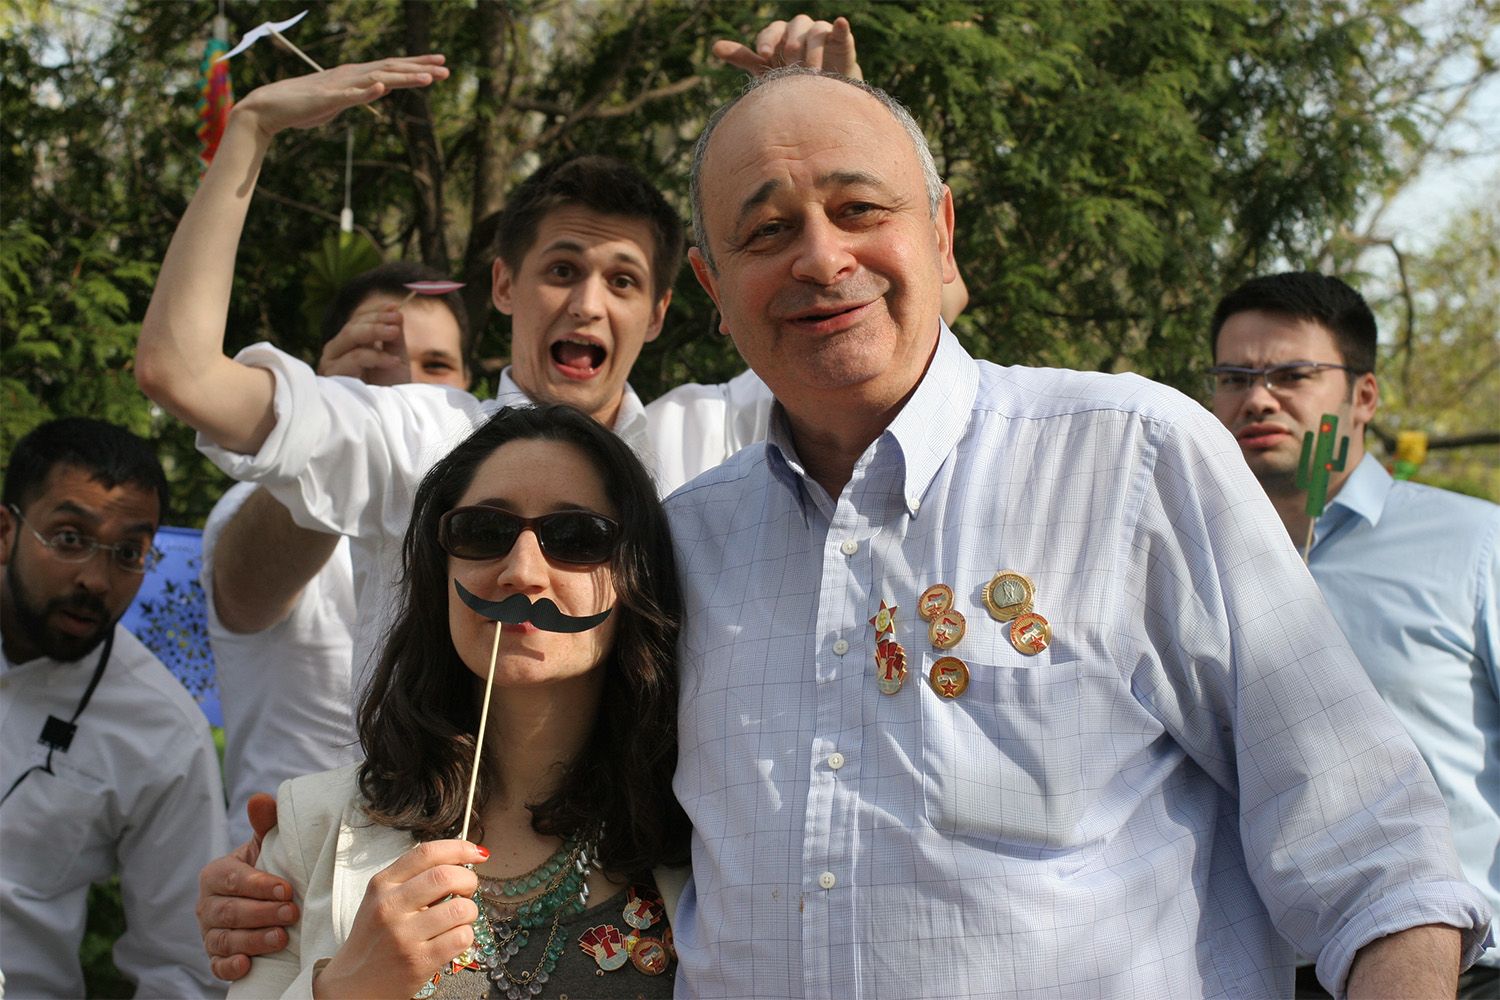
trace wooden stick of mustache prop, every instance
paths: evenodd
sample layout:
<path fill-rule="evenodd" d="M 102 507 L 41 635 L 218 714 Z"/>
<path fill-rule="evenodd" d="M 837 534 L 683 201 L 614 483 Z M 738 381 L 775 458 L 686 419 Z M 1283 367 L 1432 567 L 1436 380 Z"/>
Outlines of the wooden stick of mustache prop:
<path fill-rule="evenodd" d="M 596 627 L 608 618 L 614 608 L 609 608 L 595 615 L 580 617 L 566 615 L 549 598 L 540 598 L 534 603 L 520 592 L 498 602 L 478 598 L 455 579 L 454 585 L 461 600 L 476 613 L 495 622 L 495 631 L 480 720 L 462 830 L 459 838 L 467 841 L 489 708 L 502 624 L 520 624 L 529 622 L 541 630 L 563 633 L 577 633 Z"/>

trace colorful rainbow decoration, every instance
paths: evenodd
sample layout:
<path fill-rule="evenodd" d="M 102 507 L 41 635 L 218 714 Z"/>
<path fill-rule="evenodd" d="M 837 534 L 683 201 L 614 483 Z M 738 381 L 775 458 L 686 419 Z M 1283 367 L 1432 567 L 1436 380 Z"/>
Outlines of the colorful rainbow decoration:
<path fill-rule="evenodd" d="M 199 158 L 205 168 L 211 163 L 225 129 L 229 112 L 234 102 L 228 63 L 218 57 L 229 50 L 226 39 L 227 30 L 223 17 L 215 19 L 214 36 L 207 41 L 202 62 L 203 81 L 197 104 L 197 119 L 196 134 L 201 144 Z"/>

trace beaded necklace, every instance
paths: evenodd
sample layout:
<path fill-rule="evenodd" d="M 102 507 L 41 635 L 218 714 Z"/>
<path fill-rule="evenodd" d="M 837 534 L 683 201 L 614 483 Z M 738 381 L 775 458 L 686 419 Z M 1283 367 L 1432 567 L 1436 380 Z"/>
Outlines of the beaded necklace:
<path fill-rule="evenodd" d="M 451 975 L 464 968 L 482 969 L 509 1000 L 539 996 L 565 950 L 565 942 L 557 936 L 562 919 L 584 911 L 589 894 L 588 879 L 591 869 L 596 866 L 598 833 L 588 837 L 577 835 L 570 837 L 554 855 L 530 871 L 517 876 L 496 878 L 482 875 L 474 899 L 480 913 L 473 925 L 475 940 L 473 945 L 452 962 L 446 973 Z M 529 942 L 531 932 L 549 921 L 551 925 L 542 956 L 532 970 L 515 972 L 509 968 L 509 962 Z M 419 1000 L 434 993 L 441 974 L 416 995 Z M 506 898 L 523 897 L 533 892 L 537 894 L 514 905 Z"/>

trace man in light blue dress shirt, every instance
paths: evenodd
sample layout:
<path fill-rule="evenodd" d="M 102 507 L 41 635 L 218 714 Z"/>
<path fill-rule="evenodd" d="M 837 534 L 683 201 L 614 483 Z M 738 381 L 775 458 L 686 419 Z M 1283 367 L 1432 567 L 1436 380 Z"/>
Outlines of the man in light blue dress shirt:
<path fill-rule="evenodd" d="M 1364 432 L 1378 405 L 1375 319 L 1362 297 L 1338 278 L 1312 273 L 1288 273 L 1255 278 L 1223 298 L 1212 324 L 1215 351 L 1214 411 L 1239 441 L 1245 459 L 1269 495 L 1294 543 L 1302 546 L 1309 533 L 1304 491 L 1295 482 L 1303 432 L 1316 430 L 1323 413 L 1337 414 L 1350 442 L 1345 466 L 1331 473 L 1326 510 L 1316 521 L 1308 564 L 1332 612 L 1377 690 L 1413 738 L 1448 804 L 1459 859 L 1469 880 L 1484 891 L 1493 908 L 1500 908 L 1500 617 L 1500 505 L 1393 478 L 1363 448 Z M 1500 950 L 1491 947 L 1462 979 L 1460 996 L 1500 996 Z"/>
<path fill-rule="evenodd" d="M 1314 955 L 1330 989 L 1356 996 L 1442 996 L 1483 947 L 1490 908 L 1459 872 L 1443 803 L 1415 748 L 1364 677 L 1228 435 L 1199 405 L 1137 377 L 998 367 L 970 358 L 938 318 L 941 286 L 953 277 L 953 203 L 911 118 L 872 89 L 795 68 L 771 74 L 709 122 L 694 162 L 694 267 L 741 353 L 777 396 L 768 438 L 668 498 L 685 591 L 679 797 L 694 822 L 693 877 L 674 918 L 679 996 L 828 997 L 1289 996 L 1293 947 Z"/>

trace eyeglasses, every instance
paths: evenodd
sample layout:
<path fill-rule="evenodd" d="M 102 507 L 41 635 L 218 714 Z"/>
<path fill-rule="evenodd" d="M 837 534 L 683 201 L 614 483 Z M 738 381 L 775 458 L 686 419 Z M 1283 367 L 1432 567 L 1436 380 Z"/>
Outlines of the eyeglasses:
<path fill-rule="evenodd" d="M 1318 378 L 1323 369 L 1336 369 L 1361 375 L 1360 370 L 1348 365 L 1316 362 L 1293 362 L 1257 368 L 1223 365 L 1209 368 L 1212 390 L 1218 395 L 1236 395 L 1250 391 L 1257 382 L 1263 382 L 1268 390 L 1279 395 L 1295 392 Z"/>
<path fill-rule="evenodd" d="M 619 533 L 619 524 L 606 516 L 584 510 L 564 510 L 534 518 L 525 518 L 498 507 L 477 505 L 456 508 L 445 513 L 439 521 L 439 544 L 452 557 L 469 560 L 497 559 L 509 553 L 523 530 L 532 530 L 543 554 L 555 562 L 587 565 L 606 562 L 612 557 Z"/>
<path fill-rule="evenodd" d="M 132 542 L 124 542 L 107 545 L 90 536 L 68 529 L 59 530 L 49 539 L 45 538 L 31 526 L 15 505 L 7 505 L 30 533 L 60 561 L 68 563 L 83 563 L 92 559 L 97 552 L 103 551 L 108 553 L 114 565 L 120 570 L 140 574 L 146 573 L 160 561 L 162 553 L 154 547 Z"/>

